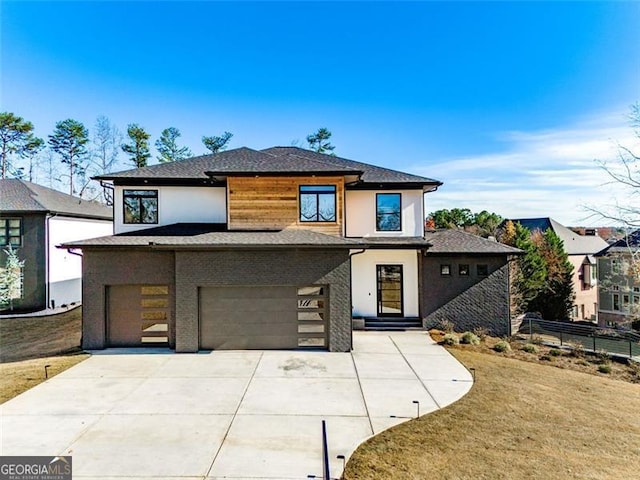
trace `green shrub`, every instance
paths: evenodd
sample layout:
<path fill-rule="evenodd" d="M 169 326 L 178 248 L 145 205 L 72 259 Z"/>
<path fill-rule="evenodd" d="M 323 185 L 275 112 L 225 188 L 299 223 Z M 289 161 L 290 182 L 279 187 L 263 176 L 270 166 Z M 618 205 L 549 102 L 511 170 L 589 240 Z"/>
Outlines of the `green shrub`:
<path fill-rule="evenodd" d="M 544 361 L 552 361 L 553 359 L 554 358 L 546 354 L 539 356 L 539 360 Z"/>
<path fill-rule="evenodd" d="M 471 332 L 467 331 L 468 332 L 464 332 L 460 339 L 460 343 L 465 344 L 475 345 L 479 345 L 480 343 L 480 338 L 475 334 Z"/>
<path fill-rule="evenodd" d="M 459 344 L 459 341 L 458 336 L 452 333 L 446 333 L 448 334 L 444 335 L 442 343 L 445 345 L 455 345 Z"/>
<path fill-rule="evenodd" d="M 553 348 L 549 350 L 548 354 L 555 357 L 563 355 L 562 354 L 562 351 L 558 349 L 554 348 Z"/>
<path fill-rule="evenodd" d="M 597 358 L 600 363 L 605 364 L 610 363 L 611 359 L 610 355 L 607 351 L 603 349 L 599 349 L 596 353 Z"/>
<path fill-rule="evenodd" d="M 532 343 L 526 343 L 522 348 L 522 350 L 528 353 L 534 354 L 538 352 L 538 348 Z"/>
<path fill-rule="evenodd" d="M 507 352 L 511 351 L 511 347 L 509 343 L 507 341 L 501 340 L 494 345 L 493 349 L 497 352 Z"/>
<path fill-rule="evenodd" d="M 598 372 L 602 373 L 607 374 L 611 373 L 612 369 L 610 364 L 602 364 L 598 366 Z"/>

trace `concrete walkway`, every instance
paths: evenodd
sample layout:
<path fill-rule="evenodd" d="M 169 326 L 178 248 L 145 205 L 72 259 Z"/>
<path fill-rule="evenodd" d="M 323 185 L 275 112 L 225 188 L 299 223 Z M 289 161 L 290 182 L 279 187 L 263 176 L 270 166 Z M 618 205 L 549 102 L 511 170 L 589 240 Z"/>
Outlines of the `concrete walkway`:
<path fill-rule="evenodd" d="M 319 352 L 279 351 L 231 351 L 189 354 L 130 349 L 98 351 L 87 360 L 0 406 L 1 455 L 73 455 L 73 479 L 153 477 L 157 478 L 230 479 L 306 479 L 310 475 L 322 476 L 321 449 L 321 419 L 327 422 L 332 477 L 340 477 L 343 465 L 336 455 L 350 456 L 357 446 L 371 435 L 416 416 L 418 400 L 421 416 L 462 398 L 472 386 L 471 374 L 444 349 L 434 343 L 426 332 L 354 332 L 354 350 L 351 354 Z"/>

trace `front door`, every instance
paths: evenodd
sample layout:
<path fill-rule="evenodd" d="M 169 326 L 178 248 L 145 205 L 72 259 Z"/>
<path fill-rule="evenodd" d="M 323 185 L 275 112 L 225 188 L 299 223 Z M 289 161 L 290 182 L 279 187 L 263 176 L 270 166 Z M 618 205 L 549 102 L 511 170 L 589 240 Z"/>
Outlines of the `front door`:
<path fill-rule="evenodd" d="M 403 317 L 403 269 L 402 265 L 377 265 L 377 312 L 378 316 Z"/>

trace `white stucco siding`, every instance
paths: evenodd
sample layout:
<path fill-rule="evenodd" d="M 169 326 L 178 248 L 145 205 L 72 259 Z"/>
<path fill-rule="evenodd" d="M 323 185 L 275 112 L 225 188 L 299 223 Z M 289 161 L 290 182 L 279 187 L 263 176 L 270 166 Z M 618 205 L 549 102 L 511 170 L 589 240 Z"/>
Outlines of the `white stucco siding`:
<path fill-rule="evenodd" d="M 346 236 L 351 237 L 410 237 L 423 236 L 423 225 L 424 219 L 423 208 L 423 192 L 419 190 L 394 190 L 374 191 L 348 190 L 345 195 L 346 223 Z M 401 193 L 401 231 L 376 231 L 376 193 Z"/>
<path fill-rule="evenodd" d="M 223 223 L 227 222 L 226 201 L 226 187 L 176 187 L 172 186 L 148 187 L 128 187 L 116 186 L 114 190 L 114 223 L 115 233 L 128 232 L 177 223 Z M 124 190 L 158 190 L 158 224 L 124 224 L 123 215 L 123 191 Z"/>
<path fill-rule="evenodd" d="M 403 265 L 403 304 L 405 317 L 419 317 L 418 254 L 416 250 L 367 250 L 366 252 L 352 256 L 352 300 L 354 317 L 377 317 L 377 265 Z"/>
<path fill-rule="evenodd" d="M 80 256 L 69 253 L 66 249 L 55 248 L 58 245 L 67 242 L 110 235 L 114 229 L 111 221 L 91 220 L 60 216 L 55 216 L 48 219 L 48 250 L 47 254 L 49 291 L 49 306 L 52 299 L 57 306 L 81 301 L 81 290 L 82 260 Z"/>

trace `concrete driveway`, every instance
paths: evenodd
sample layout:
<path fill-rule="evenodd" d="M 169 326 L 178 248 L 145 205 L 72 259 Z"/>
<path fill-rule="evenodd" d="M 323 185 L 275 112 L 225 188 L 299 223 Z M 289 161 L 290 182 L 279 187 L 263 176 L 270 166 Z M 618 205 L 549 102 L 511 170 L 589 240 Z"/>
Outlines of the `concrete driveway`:
<path fill-rule="evenodd" d="M 444 349 L 434 343 L 426 332 L 354 332 L 354 351 L 350 353 L 282 351 L 225 351 L 195 354 L 176 354 L 166 351 L 151 353 L 136 349 L 99 351 L 87 360 L 0 406 L 1 455 L 72 455 L 74 479 L 124 477 L 239 479 L 305 479 L 310 475 L 322 476 L 321 449 L 321 420 L 327 423 L 332 478 L 342 475 L 342 461 L 336 455 L 348 456 L 368 437 L 416 415 L 418 400 L 421 416 L 458 400 L 473 386 L 469 372 Z"/>

